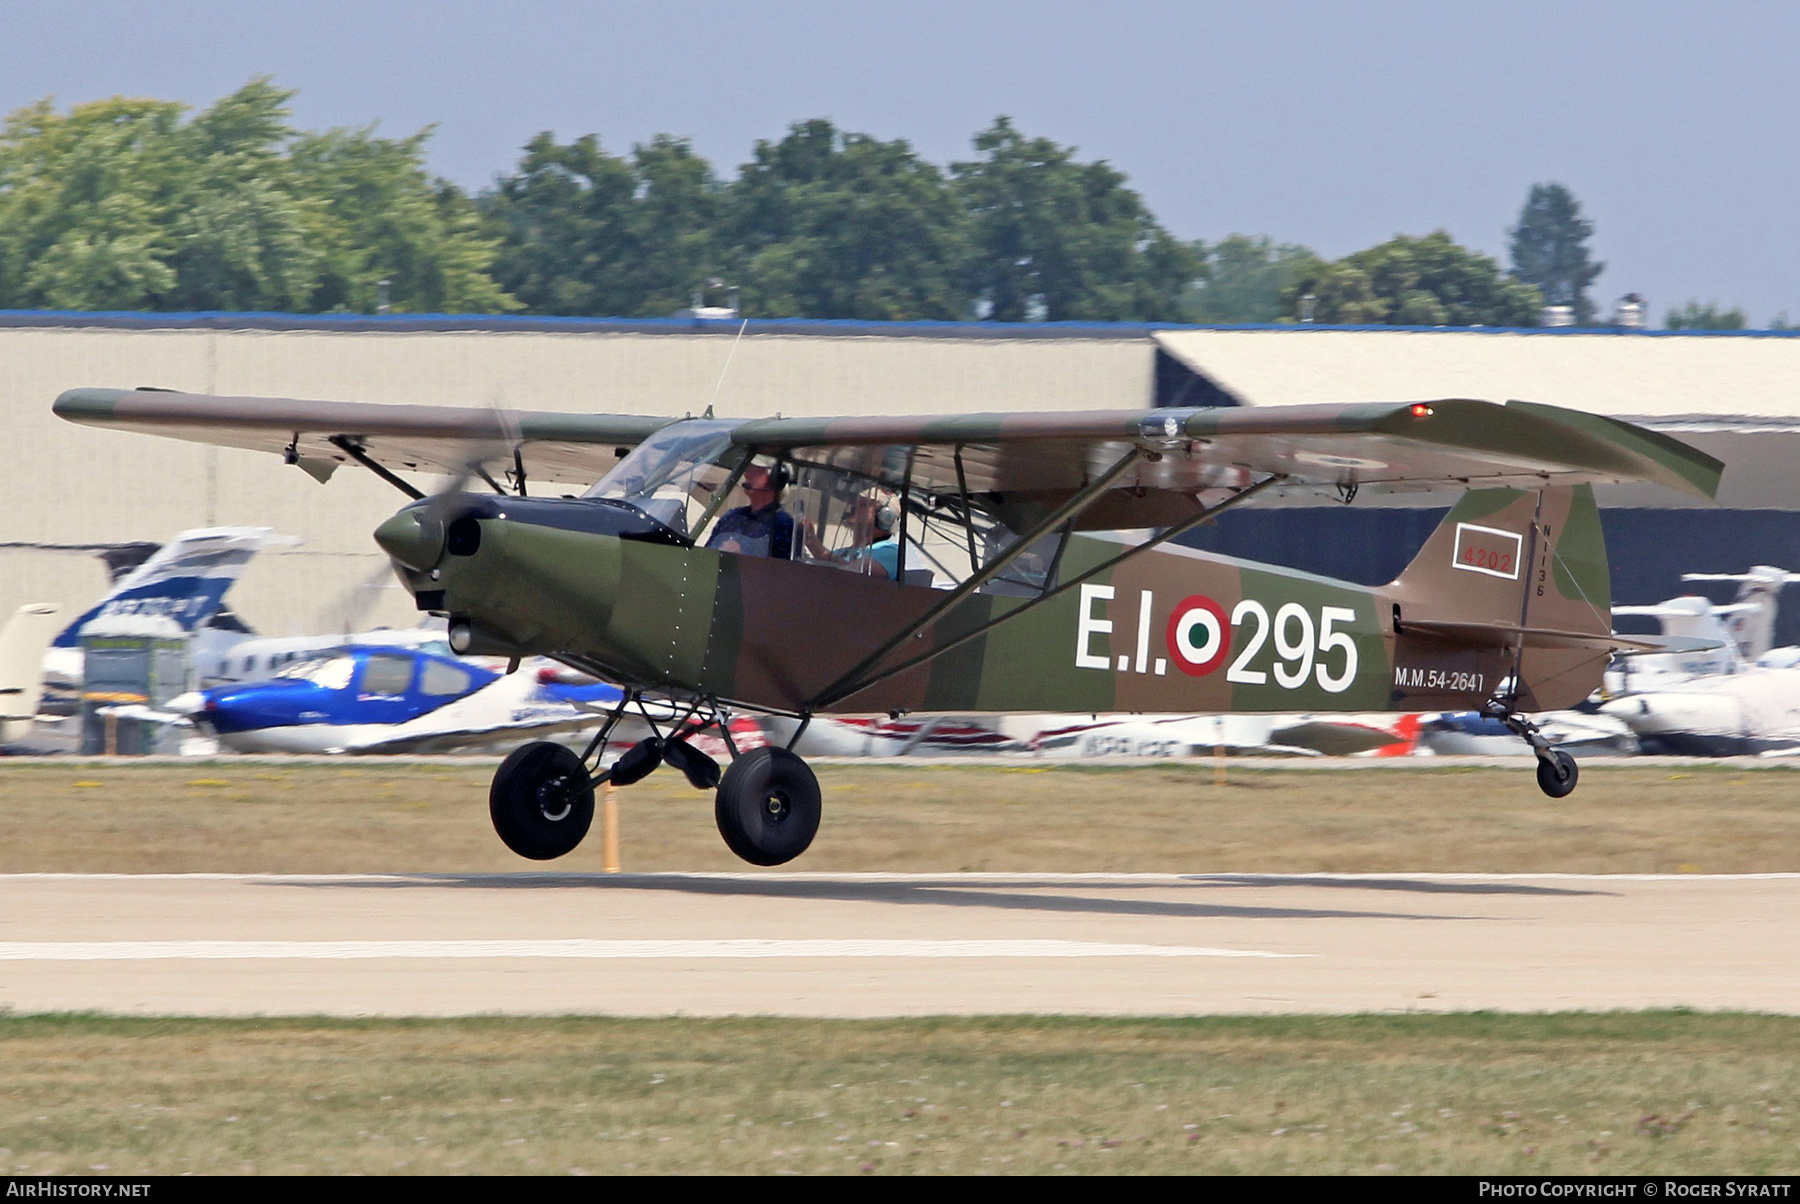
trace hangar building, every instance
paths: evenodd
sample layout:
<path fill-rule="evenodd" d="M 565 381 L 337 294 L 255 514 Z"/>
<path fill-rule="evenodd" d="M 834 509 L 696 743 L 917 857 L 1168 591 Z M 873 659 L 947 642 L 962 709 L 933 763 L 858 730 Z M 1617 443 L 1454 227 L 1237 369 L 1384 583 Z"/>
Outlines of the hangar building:
<path fill-rule="evenodd" d="M 342 472 L 325 487 L 271 457 L 78 427 L 51 416 L 50 400 L 70 386 L 148 386 L 214 393 L 651 414 L 787 415 L 1259 404 L 1452 397 L 1523 398 L 1646 421 L 1710 450 L 1728 463 L 1720 507 L 1698 507 L 1671 492 L 1620 487 L 1603 496 L 1618 601 L 1652 601 L 1681 591 L 1680 571 L 1736 571 L 1758 562 L 1800 569 L 1800 488 L 1792 466 L 1800 446 L 1800 337 L 1768 333 L 1694 334 L 1312 327 L 1200 328 L 1137 324 L 895 323 L 368 316 L 0 313 L 0 402 L 24 481 L 0 520 L 0 609 L 35 600 L 85 605 L 104 590 L 106 574 L 97 546 L 163 540 L 184 527 L 265 525 L 301 541 L 268 549 L 247 570 L 231 601 L 251 626 L 270 635 L 332 630 L 373 599 L 356 623 L 411 623 L 410 602 L 396 589 L 372 590 L 386 568 L 368 533 L 401 499 L 369 474 Z M 1236 511 L 1197 537 L 1206 546 L 1368 582 L 1390 578 L 1423 540 L 1440 509 L 1367 497 L 1350 506 Z M 1800 598 L 1793 601 L 1777 638 L 1800 643 Z"/>

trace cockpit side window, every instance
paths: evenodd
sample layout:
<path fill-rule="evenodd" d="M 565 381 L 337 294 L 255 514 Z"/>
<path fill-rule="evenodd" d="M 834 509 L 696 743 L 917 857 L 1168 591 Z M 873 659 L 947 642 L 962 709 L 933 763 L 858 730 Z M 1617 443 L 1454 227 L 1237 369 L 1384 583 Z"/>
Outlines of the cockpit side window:
<path fill-rule="evenodd" d="M 396 696 L 405 694 L 412 678 L 413 664 L 411 657 L 380 654 L 370 656 L 365 666 L 360 689 L 361 693 Z"/>
<path fill-rule="evenodd" d="M 471 676 L 465 669 L 434 660 L 425 662 L 421 677 L 421 693 L 435 697 L 462 694 L 470 688 Z"/>

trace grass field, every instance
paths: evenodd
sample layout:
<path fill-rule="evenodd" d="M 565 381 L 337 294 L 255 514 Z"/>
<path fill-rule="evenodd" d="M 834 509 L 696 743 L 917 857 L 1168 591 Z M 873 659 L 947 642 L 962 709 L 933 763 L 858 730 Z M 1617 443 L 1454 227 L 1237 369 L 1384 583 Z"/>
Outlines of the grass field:
<path fill-rule="evenodd" d="M 1214 785 L 1212 765 L 1148 767 L 820 765 L 826 816 L 813 850 L 786 868 L 821 871 L 1193 871 L 1756 872 L 1800 870 L 1800 768 L 1746 771 L 1700 765 L 1679 769 L 1588 763 L 1576 794 L 1554 801 L 1537 792 L 1528 760 L 1513 768 L 1360 769 L 1348 772 L 1261 769 L 1234 762 L 1225 785 Z M 494 837 L 486 812 L 489 764 L 348 762 L 328 765 L 230 761 L 109 766 L 0 763 L 0 872 L 355 872 L 496 871 L 545 867 L 514 857 Z M 619 793 L 625 870 L 743 870 L 715 833 L 710 799 L 667 770 Z M 597 871 L 601 864 L 598 824 L 586 843 L 555 868 Z"/>
<path fill-rule="evenodd" d="M 780 1019 L 209 1020 L 0 1015 L 0 1173 L 483 1173 L 828 1172 L 1794 1173 L 1800 1169 L 1800 1017 L 1636 1013 L 1544 1016 L 1448 1015 L 1097 1020 L 1034 1017 L 853 1022 Z M 1574 797 L 1554 802 L 1537 793 L 1527 762 L 1516 769 L 1268 770 L 1236 762 L 1220 786 L 1210 765 L 1130 768 L 821 765 L 827 817 L 814 849 L 790 868 L 829 871 L 1775 871 L 1800 869 L 1800 773 L 1590 764 Z M 487 764 L 0 764 L 0 872 L 386 872 L 544 869 L 507 853 L 487 823 Z M 619 795 L 626 870 L 743 870 L 715 834 L 709 798 L 665 772 Z M 598 870 L 599 833 L 556 868 Z"/>
<path fill-rule="evenodd" d="M 239 1021 L 0 1018 L 0 1173 L 724 1173 L 1091 1172 L 1132 1173 L 1793 1173 L 1800 1168 L 1800 1018 L 1641 1012 L 1633 1015 L 1220 1018 L 1175 1021 L 1039 1019 L 904 1021 L 497 1019 L 450 1021 Z"/>

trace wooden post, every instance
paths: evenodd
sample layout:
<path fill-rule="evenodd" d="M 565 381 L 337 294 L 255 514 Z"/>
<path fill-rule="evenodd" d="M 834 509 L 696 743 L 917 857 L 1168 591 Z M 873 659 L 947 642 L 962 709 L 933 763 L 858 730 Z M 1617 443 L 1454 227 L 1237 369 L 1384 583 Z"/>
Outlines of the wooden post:
<path fill-rule="evenodd" d="M 109 713 L 105 718 L 103 751 L 105 755 L 111 756 L 117 755 L 117 719 L 115 715 Z"/>
<path fill-rule="evenodd" d="M 609 781 L 603 784 L 602 821 L 602 868 L 604 873 L 620 873 L 618 818 L 615 786 Z"/>

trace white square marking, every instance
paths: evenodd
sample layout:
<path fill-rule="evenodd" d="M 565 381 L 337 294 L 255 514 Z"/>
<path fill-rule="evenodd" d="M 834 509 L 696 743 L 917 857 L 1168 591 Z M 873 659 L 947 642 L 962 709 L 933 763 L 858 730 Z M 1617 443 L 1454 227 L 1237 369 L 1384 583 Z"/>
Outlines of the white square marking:
<path fill-rule="evenodd" d="M 1522 536 L 1515 532 L 1458 522 L 1453 552 L 1453 568 L 1517 581 L 1521 574 Z"/>

